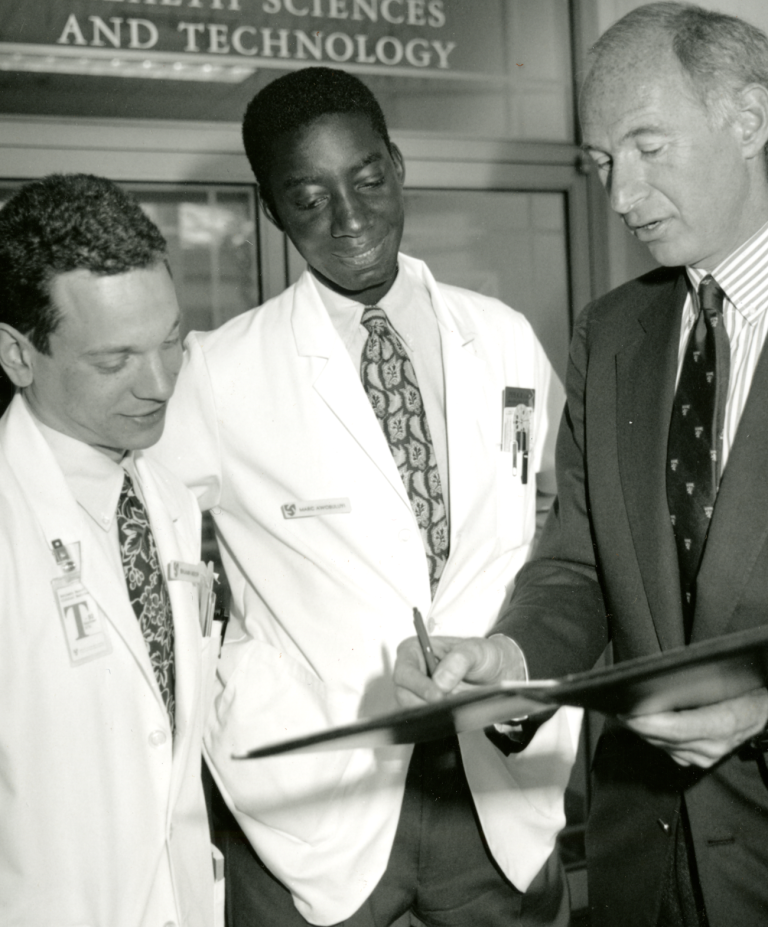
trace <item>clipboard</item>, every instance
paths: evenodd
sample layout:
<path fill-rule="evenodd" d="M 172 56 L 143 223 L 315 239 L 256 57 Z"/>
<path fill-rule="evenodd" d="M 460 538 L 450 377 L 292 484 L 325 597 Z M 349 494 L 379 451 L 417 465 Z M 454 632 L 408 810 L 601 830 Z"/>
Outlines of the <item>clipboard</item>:
<path fill-rule="evenodd" d="M 556 679 L 475 687 L 430 705 L 404 710 L 260 747 L 232 758 L 240 760 L 255 759 L 287 753 L 376 747 L 428 741 L 464 731 L 483 728 L 523 716 L 531 717 L 567 704 L 611 715 L 636 715 L 701 707 L 731 698 L 768 684 L 768 624 L 652 655 Z"/>

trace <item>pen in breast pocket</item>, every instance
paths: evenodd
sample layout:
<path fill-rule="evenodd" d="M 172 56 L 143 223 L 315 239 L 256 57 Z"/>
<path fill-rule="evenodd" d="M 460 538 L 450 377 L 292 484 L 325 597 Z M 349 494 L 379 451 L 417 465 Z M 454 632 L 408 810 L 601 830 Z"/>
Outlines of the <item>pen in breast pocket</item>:
<path fill-rule="evenodd" d="M 430 639 L 420 612 L 418 608 L 413 607 L 413 619 L 420 646 L 426 663 L 428 676 L 432 677 L 438 665 L 438 661 L 433 651 Z"/>

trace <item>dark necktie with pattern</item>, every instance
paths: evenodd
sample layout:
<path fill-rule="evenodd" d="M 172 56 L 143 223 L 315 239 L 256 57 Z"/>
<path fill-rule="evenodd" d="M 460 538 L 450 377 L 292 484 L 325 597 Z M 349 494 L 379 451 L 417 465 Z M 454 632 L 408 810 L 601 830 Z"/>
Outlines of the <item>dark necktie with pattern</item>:
<path fill-rule="evenodd" d="M 695 602 L 696 580 L 718 491 L 722 451 L 722 435 L 730 367 L 730 345 L 723 321 L 723 291 L 711 276 L 706 276 L 699 287 L 699 313 L 687 345 L 673 406 L 668 445 L 667 498 L 678 552 L 686 643 L 690 640 Z"/>
<path fill-rule="evenodd" d="M 175 726 L 175 695 L 174 632 L 171 606 L 147 512 L 135 491 L 130 477 L 126 472 L 117 508 L 117 523 L 121 557 L 130 601 L 142 631 L 156 678 L 169 716 L 172 731 Z"/>
<path fill-rule="evenodd" d="M 410 500 L 420 531 L 428 561 L 431 591 L 433 598 L 449 552 L 449 527 L 434 449 L 420 391 L 412 364 L 402 343 L 383 310 L 377 307 L 365 308 L 361 323 L 369 332 L 362 355 L 361 376 L 363 386 L 388 442 Z"/>

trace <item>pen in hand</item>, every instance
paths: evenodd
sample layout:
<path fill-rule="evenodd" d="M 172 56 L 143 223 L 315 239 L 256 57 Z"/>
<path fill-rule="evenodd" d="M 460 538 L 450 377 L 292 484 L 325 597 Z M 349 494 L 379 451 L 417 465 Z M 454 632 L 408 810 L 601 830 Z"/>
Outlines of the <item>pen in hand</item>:
<path fill-rule="evenodd" d="M 437 668 L 438 660 L 435 655 L 422 617 L 418 608 L 413 607 L 413 619 L 418 639 L 426 664 L 428 676 L 431 678 Z"/>

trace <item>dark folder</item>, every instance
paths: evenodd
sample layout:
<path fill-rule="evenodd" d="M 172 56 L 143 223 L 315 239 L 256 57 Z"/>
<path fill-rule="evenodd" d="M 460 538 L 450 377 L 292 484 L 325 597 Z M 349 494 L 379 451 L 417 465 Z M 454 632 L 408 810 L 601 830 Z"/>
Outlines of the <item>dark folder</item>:
<path fill-rule="evenodd" d="M 334 750 L 420 742 L 548 711 L 562 705 L 578 706 L 608 715 L 640 714 L 700 707 L 740 695 L 768 683 L 768 625 L 719 637 L 664 652 L 553 680 L 538 680 L 487 687 L 473 687 L 432 704 L 353 723 L 251 750 L 237 759 L 253 759 L 294 751 Z"/>

